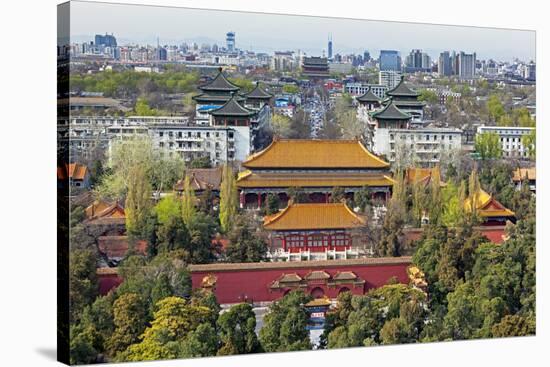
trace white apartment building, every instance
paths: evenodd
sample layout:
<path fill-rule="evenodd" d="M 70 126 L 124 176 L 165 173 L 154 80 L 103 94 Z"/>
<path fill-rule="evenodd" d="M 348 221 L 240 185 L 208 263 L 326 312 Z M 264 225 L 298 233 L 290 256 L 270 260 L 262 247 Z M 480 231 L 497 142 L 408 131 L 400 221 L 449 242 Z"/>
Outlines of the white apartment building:
<path fill-rule="evenodd" d="M 373 149 L 375 154 L 385 155 L 390 163 L 401 162 L 418 165 L 424 167 L 432 167 L 438 164 L 445 155 L 451 155 L 460 151 L 462 144 L 462 130 L 458 129 L 444 128 L 393 129 L 375 129 L 372 139 Z"/>
<path fill-rule="evenodd" d="M 187 161 L 203 156 L 209 156 L 212 163 L 217 164 L 230 160 L 243 160 L 252 152 L 256 131 L 270 120 L 270 109 L 264 109 L 250 126 L 199 126 L 191 124 L 186 116 L 135 116 L 125 117 L 103 116 L 71 116 L 69 122 L 69 144 L 72 156 L 84 159 L 89 158 L 96 147 L 107 150 L 112 146 L 113 140 L 140 134 L 148 134 L 152 139 L 154 146 L 165 151 L 169 154 L 178 154 Z"/>
<path fill-rule="evenodd" d="M 379 84 L 385 86 L 390 90 L 392 89 L 400 83 L 402 74 L 400 72 L 391 70 L 383 70 L 379 71 Z"/>
<path fill-rule="evenodd" d="M 527 159 L 529 156 L 528 147 L 524 147 L 522 141 L 522 137 L 532 132 L 536 128 L 524 127 L 513 127 L 491 126 L 479 126 L 477 130 L 477 134 L 490 133 L 496 133 L 500 138 L 502 150 L 502 158 L 510 158 Z"/>
<path fill-rule="evenodd" d="M 344 85 L 344 92 L 352 95 L 359 96 L 365 94 L 370 88 L 377 97 L 381 99 L 385 98 L 385 94 L 388 89 L 387 85 L 375 84 L 353 83 L 348 83 Z"/>
<path fill-rule="evenodd" d="M 282 72 L 295 70 L 297 68 L 298 64 L 293 52 L 290 51 L 286 52 L 282 52 L 276 51 L 271 59 L 270 68 L 275 71 L 282 71 Z"/>

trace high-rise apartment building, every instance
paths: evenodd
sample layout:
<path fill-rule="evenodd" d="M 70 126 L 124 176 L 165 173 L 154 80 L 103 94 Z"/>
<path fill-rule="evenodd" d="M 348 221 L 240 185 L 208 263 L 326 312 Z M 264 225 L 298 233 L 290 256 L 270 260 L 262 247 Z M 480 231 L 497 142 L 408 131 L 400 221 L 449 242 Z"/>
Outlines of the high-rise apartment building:
<path fill-rule="evenodd" d="M 96 36 L 95 34 L 95 45 L 98 46 L 111 47 L 115 47 L 117 46 L 117 42 L 115 37 L 111 34 L 112 35 L 104 34 L 106 35 L 101 35 L 97 34 Z"/>
<path fill-rule="evenodd" d="M 452 71 L 451 58 L 449 51 L 445 51 L 441 53 L 440 53 L 438 61 L 438 74 L 441 76 L 448 76 L 452 75 Z"/>
<path fill-rule="evenodd" d="M 475 52 L 471 54 L 467 54 L 462 51 L 458 55 L 458 74 L 460 79 L 474 79 L 475 77 L 476 54 Z"/>

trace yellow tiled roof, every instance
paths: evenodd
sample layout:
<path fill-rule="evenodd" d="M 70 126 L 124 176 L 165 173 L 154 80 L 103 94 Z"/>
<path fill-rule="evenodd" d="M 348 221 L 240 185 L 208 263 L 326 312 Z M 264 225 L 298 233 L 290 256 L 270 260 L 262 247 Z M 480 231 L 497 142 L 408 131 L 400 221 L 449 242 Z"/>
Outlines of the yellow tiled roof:
<path fill-rule="evenodd" d="M 351 271 L 344 271 L 342 272 L 338 272 L 338 273 L 334 275 L 333 279 L 336 280 L 353 280 L 357 279 L 357 278 L 356 274 Z"/>
<path fill-rule="evenodd" d="M 310 230 L 354 228 L 365 224 L 366 220 L 355 213 L 343 203 L 303 203 L 299 204 L 291 203 L 288 207 L 275 215 L 267 216 L 264 220 L 264 228 L 268 230 L 299 230 L 306 229 Z"/>
<path fill-rule="evenodd" d="M 323 271 L 310 271 L 305 277 L 306 280 L 325 280 L 330 278 L 330 276 L 327 272 Z"/>
<path fill-rule="evenodd" d="M 280 282 L 298 282 L 302 280 L 302 279 L 298 274 L 294 273 L 289 273 L 291 274 L 284 274 L 277 280 Z"/>
<path fill-rule="evenodd" d="M 419 168 L 411 167 L 406 170 L 405 180 L 408 184 L 412 184 L 420 182 L 424 182 L 428 183 L 430 179 L 434 179 L 441 182 L 440 171 L 439 167 L 429 168 Z"/>
<path fill-rule="evenodd" d="M 250 171 L 244 171 L 239 174 L 237 181 L 237 186 L 241 188 L 264 187 L 333 187 L 338 186 L 347 187 L 378 186 L 393 186 L 395 181 L 391 178 L 385 175 L 379 174 L 351 173 L 340 174 L 336 173 L 325 174 L 321 173 L 254 173 Z"/>
<path fill-rule="evenodd" d="M 514 171 L 513 176 L 513 181 L 518 182 L 526 179 L 531 180 L 536 180 L 536 170 L 535 166 L 530 168 L 518 168 Z"/>
<path fill-rule="evenodd" d="M 270 167 L 287 168 L 387 168 L 390 164 L 368 151 L 358 140 L 316 140 L 282 139 L 280 140 L 275 140 L 265 149 L 250 156 L 243 162 L 243 166 L 249 168 L 266 168 Z"/>
<path fill-rule="evenodd" d="M 326 306 L 330 306 L 331 304 L 331 302 L 329 298 L 325 296 L 324 297 L 315 299 L 311 301 L 310 301 L 303 306 L 308 307 L 313 307 Z"/>
<path fill-rule="evenodd" d="M 481 217 L 510 217 L 515 215 L 515 213 L 505 207 L 488 193 L 481 189 L 480 189 L 476 195 L 476 205 L 478 213 Z M 471 198 L 467 198 L 464 204 L 466 211 L 471 211 L 472 202 Z"/>

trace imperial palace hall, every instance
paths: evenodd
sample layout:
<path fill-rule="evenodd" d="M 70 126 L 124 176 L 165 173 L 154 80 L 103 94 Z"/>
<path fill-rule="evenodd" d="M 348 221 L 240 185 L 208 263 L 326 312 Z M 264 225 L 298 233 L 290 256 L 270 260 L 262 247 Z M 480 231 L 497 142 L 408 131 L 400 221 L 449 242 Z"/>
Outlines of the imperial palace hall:
<path fill-rule="evenodd" d="M 366 223 L 366 218 L 355 213 L 344 202 L 338 203 L 294 203 L 290 201 L 288 206 L 280 212 L 264 217 L 263 228 L 268 231 L 271 244 L 270 249 L 271 257 L 282 258 L 289 261 L 294 260 L 302 260 L 304 256 L 309 260 L 323 260 L 355 257 L 359 257 L 358 249 L 364 247 L 364 239 L 360 230 Z M 351 251 L 353 247 L 356 251 Z"/>
<path fill-rule="evenodd" d="M 474 201 L 477 213 L 483 221 L 482 225 L 487 226 L 504 225 L 508 221 L 515 222 L 515 213 L 505 207 L 491 195 L 481 189 L 480 189 L 475 197 L 475 199 L 471 198 L 466 199 L 464 205 L 466 212 L 471 212 L 472 208 L 472 201 Z"/>
<path fill-rule="evenodd" d="M 241 165 L 245 170 L 240 173 L 236 183 L 240 193 L 240 205 L 244 208 L 261 208 L 267 194 L 272 193 L 277 195 L 284 207 L 288 201 L 288 193 L 291 188 L 300 190 L 308 195 L 310 203 L 326 203 L 330 201 L 331 193 L 335 187 L 340 187 L 344 190 L 346 197 L 351 198 L 355 192 L 366 186 L 373 199 L 389 200 L 393 183 L 388 163 L 367 150 L 361 142 L 356 140 L 325 140 L 275 139 L 268 147 L 248 157 Z"/>

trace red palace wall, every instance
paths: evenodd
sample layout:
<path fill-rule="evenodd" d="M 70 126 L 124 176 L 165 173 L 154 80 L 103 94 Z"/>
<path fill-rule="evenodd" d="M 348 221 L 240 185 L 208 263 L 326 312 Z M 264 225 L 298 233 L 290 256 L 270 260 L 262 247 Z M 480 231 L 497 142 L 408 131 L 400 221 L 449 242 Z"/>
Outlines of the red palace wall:
<path fill-rule="evenodd" d="M 386 284 L 390 278 L 395 277 L 400 283 L 408 283 L 407 267 L 411 264 L 411 257 L 403 257 L 399 258 L 360 259 L 346 260 L 311 261 L 280 263 L 220 264 L 204 265 L 190 265 L 193 289 L 201 288 L 204 277 L 211 275 L 216 276 L 216 284 L 214 289 L 218 302 L 224 304 L 239 303 L 244 301 L 259 302 L 272 301 L 282 297 L 290 288 L 270 289 L 271 284 L 285 274 L 296 274 L 303 278 L 312 271 L 324 271 L 333 277 L 339 272 L 351 271 L 359 278 L 364 280 L 364 284 L 360 285 L 341 283 L 335 286 L 328 286 L 325 281 L 308 281 L 307 287 L 299 288 L 310 295 L 315 288 L 320 288 L 327 297 L 336 298 L 341 290 L 349 290 L 355 294 L 363 294 L 370 289 L 379 287 Z"/>

